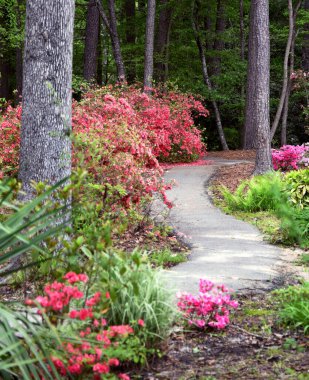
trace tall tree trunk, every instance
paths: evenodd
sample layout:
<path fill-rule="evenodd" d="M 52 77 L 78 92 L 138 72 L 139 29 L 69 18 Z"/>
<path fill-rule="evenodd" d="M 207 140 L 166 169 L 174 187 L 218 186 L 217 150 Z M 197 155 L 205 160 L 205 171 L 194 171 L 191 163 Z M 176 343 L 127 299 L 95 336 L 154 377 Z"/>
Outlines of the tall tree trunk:
<path fill-rule="evenodd" d="M 23 74 L 23 105 L 21 135 L 20 168 L 19 175 L 25 194 L 24 200 L 30 199 L 33 195 L 33 190 L 31 186 L 31 181 L 43 181 L 53 184 L 71 174 L 71 141 L 70 137 L 71 125 L 71 99 L 73 31 L 75 0 L 54 0 L 50 2 L 43 0 L 28 0 L 26 8 L 26 29 Z"/>
<path fill-rule="evenodd" d="M 103 8 L 101 0 L 95 0 L 101 16 L 103 22 L 110 35 L 113 52 L 113 54 L 115 61 L 117 72 L 118 81 L 121 83 L 126 82 L 126 78 L 125 69 L 122 56 L 121 49 L 120 41 L 117 28 L 117 23 L 115 7 L 115 0 L 108 0 L 108 5 L 110 20 L 108 18 Z"/>
<path fill-rule="evenodd" d="M 279 123 L 281 117 L 288 86 L 288 66 L 289 56 L 291 48 L 295 26 L 296 16 L 298 12 L 300 5 L 301 7 L 302 0 L 297 3 L 295 10 L 293 10 L 293 0 L 288 0 L 289 22 L 289 31 L 287 43 L 285 53 L 283 68 L 283 82 L 281 94 L 279 103 L 277 111 L 271 129 L 271 140 L 272 140 L 278 127 Z"/>
<path fill-rule="evenodd" d="M 99 34 L 100 16 L 95 0 L 89 0 L 88 5 L 86 21 L 85 39 L 84 58 L 84 62 L 83 75 L 85 80 L 91 82 L 95 81 L 97 72 L 98 45 Z"/>
<path fill-rule="evenodd" d="M 136 32 L 135 19 L 136 15 L 135 0 L 125 0 L 124 5 L 125 17 L 126 21 L 125 36 L 126 44 L 130 46 L 131 45 L 131 48 L 128 56 L 126 65 L 127 69 L 127 78 L 129 83 L 134 82 L 136 75 L 136 70 L 134 60 L 134 54 L 132 50 L 132 46 L 135 44 L 136 36 Z"/>
<path fill-rule="evenodd" d="M 286 145 L 287 143 L 287 123 L 289 108 L 289 101 L 291 90 L 291 79 L 290 79 L 294 71 L 295 53 L 295 42 L 297 33 L 296 32 L 294 27 L 293 39 L 292 40 L 290 56 L 290 63 L 289 74 L 287 91 L 284 104 L 283 111 L 282 121 L 281 132 L 281 146 Z"/>
<path fill-rule="evenodd" d="M 269 27 L 269 4 L 268 0 L 253 0 L 256 16 L 254 19 L 254 27 L 256 42 L 255 52 L 256 54 L 255 96 L 256 118 L 256 131 L 257 149 L 255 167 L 255 174 L 262 174 L 267 172 L 273 170 L 272 161 L 270 139 L 270 130 L 269 104 L 270 88 L 270 50 Z"/>
<path fill-rule="evenodd" d="M 256 47 L 255 24 L 256 12 L 254 0 L 251 1 L 250 11 L 248 51 L 247 83 L 246 88 L 246 94 L 245 117 L 244 126 L 243 130 L 242 139 L 242 145 L 243 149 L 252 149 L 256 148 L 256 142 L 255 138 L 256 132 L 255 98 L 256 72 Z"/>
<path fill-rule="evenodd" d="M 8 99 L 10 95 L 9 86 L 9 78 L 10 66 L 8 62 L 6 61 L 5 57 L 1 56 L 0 57 L 0 98 L 3 98 Z"/>
<path fill-rule="evenodd" d="M 159 82 L 164 82 L 167 80 L 168 74 L 169 44 L 170 32 L 172 17 L 172 8 L 168 0 L 161 0 L 160 3 L 161 8 L 159 17 L 158 30 L 155 46 L 155 79 Z"/>
<path fill-rule="evenodd" d="M 23 67 L 22 60 L 23 62 L 23 43 L 20 43 L 20 46 L 17 47 L 15 51 L 16 64 L 15 68 L 16 76 L 16 89 L 17 91 L 15 97 L 15 103 L 19 103 L 21 100 L 22 93 Z M 22 5 L 22 0 L 18 0 L 17 3 L 18 4 L 16 17 L 17 23 L 18 28 L 20 33 L 22 34 L 22 30 L 21 13 L 20 8 Z"/>
<path fill-rule="evenodd" d="M 244 5 L 243 0 L 240 0 L 239 5 L 239 21 L 240 41 L 240 56 L 241 62 L 245 63 L 245 36 L 244 17 Z M 242 84 L 241 89 L 241 97 L 242 101 L 244 99 L 245 91 L 245 86 L 246 85 Z"/>
<path fill-rule="evenodd" d="M 204 49 L 203 44 L 201 40 L 200 35 L 198 16 L 199 6 L 199 2 L 196 1 L 194 4 L 192 22 L 192 24 L 199 53 L 202 66 L 203 80 L 209 91 L 212 91 L 212 85 L 208 74 L 207 63 Z M 225 137 L 222 125 L 221 118 L 217 102 L 213 99 L 212 103 L 215 113 L 216 123 L 220 141 L 223 150 L 229 150 Z"/>
<path fill-rule="evenodd" d="M 226 0 L 217 0 L 217 5 L 216 28 L 216 32 L 214 44 L 215 55 L 213 61 L 213 75 L 220 75 L 221 71 L 221 53 L 224 49 L 225 44 L 222 36 L 225 30 L 225 6 L 224 1 Z"/>
<path fill-rule="evenodd" d="M 96 80 L 98 84 L 98 85 L 102 86 L 103 82 L 103 50 L 102 46 L 103 40 L 101 32 L 101 24 L 99 24 L 98 37 L 98 48 L 97 50 L 98 54 L 97 67 Z"/>
<path fill-rule="evenodd" d="M 302 52 L 302 63 L 303 69 L 305 72 L 309 72 L 309 23 L 306 23 L 304 26 L 304 36 Z M 309 9 L 309 0 L 305 0 L 304 4 L 304 8 L 308 13 Z"/>
<path fill-rule="evenodd" d="M 144 83 L 143 81 L 144 92 L 151 93 L 153 77 L 153 64 L 154 42 L 155 20 L 156 4 L 156 0 L 148 0 L 147 10 L 146 31 L 145 48 L 144 71 Z"/>
<path fill-rule="evenodd" d="M 115 0 L 107 0 L 109 12 L 110 20 L 110 25 L 112 44 L 115 60 L 117 68 L 118 78 L 119 82 L 126 82 L 126 78 L 125 69 L 122 56 L 121 49 L 120 41 L 117 28 L 117 23 L 115 5 Z"/>

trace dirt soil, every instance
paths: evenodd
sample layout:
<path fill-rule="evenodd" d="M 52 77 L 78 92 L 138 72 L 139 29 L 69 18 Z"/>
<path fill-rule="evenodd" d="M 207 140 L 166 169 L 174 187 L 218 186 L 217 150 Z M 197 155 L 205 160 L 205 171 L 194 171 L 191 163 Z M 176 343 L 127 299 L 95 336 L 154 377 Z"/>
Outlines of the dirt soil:
<path fill-rule="evenodd" d="M 254 162 L 256 155 L 256 151 L 254 150 L 231 150 L 227 151 L 213 151 L 207 152 L 207 159 L 211 159 L 212 157 L 216 157 L 224 159 L 239 160 L 249 160 Z"/>
<path fill-rule="evenodd" d="M 238 380 L 258 380 L 297 379 L 302 380 L 309 379 L 309 364 L 308 359 L 309 347 L 308 340 L 303 334 L 280 327 L 277 323 L 276 313 L 273 309 L 274 305 L 268 295 L 253 295 L 243 295 L 239 298 L 240 306 L 233 317 L 231 325 L 225 331 L 185 331 L 180 327 L 176 326 L 167 343 L 167 348 L 162 358 L 150 363 L 149 369 L 135 375 L 134 379 L 155 380 L 159 379 L 166 380 L 225 380 L 229 379 Z"/>

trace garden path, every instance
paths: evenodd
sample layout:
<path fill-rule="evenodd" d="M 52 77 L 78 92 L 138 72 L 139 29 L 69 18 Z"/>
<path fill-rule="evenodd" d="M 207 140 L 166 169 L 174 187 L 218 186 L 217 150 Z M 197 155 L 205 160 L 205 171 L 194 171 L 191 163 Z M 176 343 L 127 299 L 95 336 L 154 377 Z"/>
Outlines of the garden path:
<path fill-rule="evenodd" d="M 253 226 L 228 215 L 226 215 L 213 205 L 209 196 L 207 186 L 211 177 L 219 166 L 238 163 L 243 161 L 235 161 L 220 159 L 213 159 L 209 165 L 197 166 L 185 166 L 175 167 L 167 171 L 165 175 L 166 180 L 176 179 L 177 185 L 168 194 L 169 200 L 174 201 L 175 207 L 169 212 L 169 222 L 179 233 L 184 234 L 186 239 L 191 245 L 191 253 L 187 262 L 178 265 L 164 272 L 168 286 L 177 291 L 197 292 L 199 278 L 205 278 L 217 283 L 222 283 L 235 290 L 260 289 L 267 289 L 272 287 L 272 282 L 277 274 L 275 268 L 280 259 L 282 249 L 265 242 L 259 231 Z"/>

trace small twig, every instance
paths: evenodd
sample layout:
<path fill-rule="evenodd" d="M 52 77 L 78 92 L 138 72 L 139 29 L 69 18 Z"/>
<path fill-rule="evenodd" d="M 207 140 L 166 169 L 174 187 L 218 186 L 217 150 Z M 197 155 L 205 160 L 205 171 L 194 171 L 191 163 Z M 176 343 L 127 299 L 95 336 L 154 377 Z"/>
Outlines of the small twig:
<path fill-rule="evenodd" d="M 261 339 L 266 339 L 267 337 L 260 335 L 252 333 L 238 326 L 234 325 L 230 325 L 229 327 L 231 327 L 235 329 L 245 333 L 245 334 Z"/>

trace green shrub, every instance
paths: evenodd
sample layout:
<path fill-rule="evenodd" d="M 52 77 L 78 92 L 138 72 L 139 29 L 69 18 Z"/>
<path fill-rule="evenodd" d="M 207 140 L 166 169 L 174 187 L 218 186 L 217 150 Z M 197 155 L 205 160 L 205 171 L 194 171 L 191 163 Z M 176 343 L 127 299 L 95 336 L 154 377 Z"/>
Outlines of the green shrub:
<path fill-rule="evenodd" d="M 129 324 L 142 319 L 145 324 L 144 335 L 143 337 L 145 345 L 164 337 L 171 326 L 174 315 L 174 307 L 172 301 L 172 295 L 165 287 L 160 273 L 147 264 L 142 256 L 138 251 L 134 251 L 131 255 L 123 253 L 118 253 L 111 249 L 106 252 L 101 252 L 98 254 L 92 255 L 89 250 L 83 249 L 93 263 L 93 269 L 88 273 L 92 273 L 93 283 L 91 287 L 91 292 L 100 291 L 109 291 L 112 303 L 110 309 L 106 311 L 106 318 L 110 324 Z"/>
<path fill-rule="evenodd" d="M 283 181 L 287 190 L 289 194 L 289 198 L 293 205 L 302 208 L 309 207 L 309 169 L 302 169 L 304 170 L 290 171 L 283 177 Z"/>
<path fill-rule="evenodd" d="M 301 328 L 307 335 L 309 332 L 309 282 L 305 282 L 304 284 L 296 286 L 291 286 L 287 288 L 275 291 L 274 293 L 276 297 L 279 302 L 279 315 L 281 323 L 291 326 L 295 328 Z"/>
<path fill-rule="evenodd" d="M 286 203 L 279 206 L 275 213 L 281 220 L 281 228 L 285 237 L 286 241 L 292 243 L 299 243 L 302 247 L 307 248 L 309 247 L 309 208 L 300 209 L 302 208 L 293 207 Z"/>
<path fill-rule="evenodd" d="M 275 173 L 270 173 L 263 175 L 254 177 L 247 181 L 242 182 L 238 187 L 234 193 L 230 192 L 227 188 L 223 187 L 220 190 L 229 209 L 234 210 L 249 211 L 249 212 L 273 210 L 277 209 L 278 205 L 285 201 L 286 197 L 282 191 L 283 187 L 281 179 L 281 174 Z"/>

